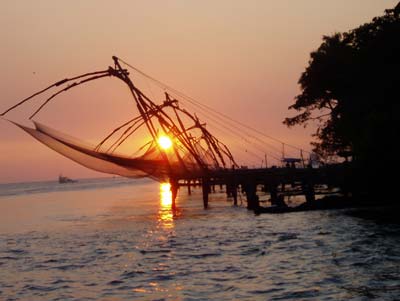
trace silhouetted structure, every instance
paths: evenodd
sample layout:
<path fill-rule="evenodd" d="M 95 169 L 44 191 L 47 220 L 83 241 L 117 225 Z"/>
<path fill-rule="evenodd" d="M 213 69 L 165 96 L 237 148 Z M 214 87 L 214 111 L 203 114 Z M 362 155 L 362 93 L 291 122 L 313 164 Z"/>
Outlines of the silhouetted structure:
<path fill-rule="evenodd" d="M 325 36 L 320 47 L 312 53 L 309 65 L 299 79 L 302 92 L 291 107 L 301 113 L 284 121 L 289 126 L 306 123 L 314 120 L 320 120 L 319 128 L 316 134 L 318 141 L 314 144 L 316 152 L 323 157 L 342 155 L 352 159 L 350 164 L 354 170 L 351 186 L 352 190 L 360 198 L 378 199 L 382 202 L 394 199 L 393 189 L 382 189 L 396 184 L 396 176 L 391 174 L 391 170 L 398 170 L 399 162 L 395 141 L 400 134 L 398 117 L 400 92 L 400 3 L 393 9 L 386 10 L 383 16 L 374 18 L 371 22 L 344 33 L 337 33 L 331 36 Z"/>

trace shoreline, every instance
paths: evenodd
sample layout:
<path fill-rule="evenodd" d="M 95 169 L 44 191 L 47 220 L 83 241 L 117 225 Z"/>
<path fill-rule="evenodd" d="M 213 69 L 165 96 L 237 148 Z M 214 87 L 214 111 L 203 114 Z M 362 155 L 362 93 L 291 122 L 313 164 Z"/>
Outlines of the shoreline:
<path fill-rule="evenodd" d="M 349 209 L 359 209 L 376 208 L 395 209 L 390 211 L 390 213 L 393 214 L 393 217 L 398 219 L 398 212 L 400 212 L 400 205 L 393 202 L 381 202 L 373 200 L 362 200 L 358 198 L 353 197 L 337 196 L 326 196 L 322 198 L 311 202 L 304 202 L 294 207 L 284 206 L 277 206 L 259 207 L 253 210 L 255 214 L 267 213 L 272 214 L 286 213 L 311 211 L 320 210 Z M 380 210 L 381 213 L 389 213 L 389 211 L 384 210 Z"/>

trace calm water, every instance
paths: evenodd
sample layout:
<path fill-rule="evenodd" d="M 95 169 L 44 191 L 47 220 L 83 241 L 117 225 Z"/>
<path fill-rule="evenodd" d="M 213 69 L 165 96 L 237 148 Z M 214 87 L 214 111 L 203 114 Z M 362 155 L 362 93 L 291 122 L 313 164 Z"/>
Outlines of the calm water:
<path fill-rule="evenodd" d="M 223 193 L 212 194 L 209 210 L 202 210 L 201 191 L 195 191 L 189 198 L 184 190 L 180 192 L 177 212 L 170 211 L 168 194 L 162 191 L 157 183 L 146 181 L 134 181 L 117 178 L 113 179 L 82 180 L 73 184 L 61 184 L 50 182 L 0 185 L 0 300 L 306 300 L 400 300 L 400 225 L 376 223 L 373 219 L 361 219 L 348 214 L 348 210 L 326 211 L 255 216 L 242 207 L 232 207 Z"/>

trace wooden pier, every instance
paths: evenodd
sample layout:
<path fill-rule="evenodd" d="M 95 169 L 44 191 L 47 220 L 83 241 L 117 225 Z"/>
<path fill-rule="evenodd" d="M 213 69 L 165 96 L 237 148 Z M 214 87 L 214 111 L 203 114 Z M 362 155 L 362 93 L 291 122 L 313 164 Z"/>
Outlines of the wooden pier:
<path fill-rule="evenodd" d="M 173 202 L 174 207 L 177 187 L 186 187 L 189 195 L 193 186 L 200 186 L 202 190 L 204 208 L 208 208 L 209 194 L 215 186 L 225 186 L 226 190 L 227 196 L 232 198 L 234 205 L 238 205 L 238 195 L 241 191 L 245 197 L 248 209 L 258 211 L 256 212 L 269 211 L 264 207 L 260 206 L 259 195 L 261 191 L 268 194 L 270 198 L 271 208 L 288 208 L 284 200 L 285 196 L 304 195 L 307 204 L 311 204 L 315 202 L 315 196 L 336 193 L 347 195 L 351 169 L 344 164 L 330 165 L 318 168 L 296 168 L 288 167 L 280 168 L 274 167 L 270 168 L 250 169 L 223 169 L 209 172 L 205 175 L 201 176 L 189 174 L 184 178 L 171 180 L 171 188 L 174 197 Z"/>
<path fill-rule="evenodd" d="M 161 182 L 169 178 L 172 195 L 172 208 L 176 207 L 175 201 L 179 187 L 186 186 L 189 194 L 193 185 L 201 185 L 204 208 L 208 208 L 209 194 L 217 184 L 225 186 L 227 195 L 232 198 L 234 204 L 238 205 L 238 196 L 245 195 L 248 209 L 259 211 L 264 208 L 260 206 L 259 193 L 261 189 L 270 196 L 271 208 L 288 208 L 285 202 L 285 196 L 296 194 L 304 194 L 307 204 L 313 204 L 318 193 L 318 186 L 337 187 L 345 196 L 349 190 L 348 179 L 354 179 L 347 165 L 343 164 L 324 166 L 320 168 L 305 168 L 305 164 L 313 164 L 310 152 L 310 160 L 306 163 L 303 156 L 303 150 L 297 147 L 263 133 L 212 109 L 155 79 L 117 57 L 113 56 L 113 65 L 106 69 L 86 73 L 58 81 L 20 101 L 0 114 L 0 117 L 39 96 L 47 98 L 28 118 L 33 118 L 51 101 L 57 96 L 73 88 L 101 78 L 111 77 L 121 80 L 129 89 L 138 112 L 129 120 L 115 128 L 94 147 L 83 144 L 77 139 L 34 121 L 35 129 L 13 122 L 13 123 L 45 145 L 77 163 L 97 171 L 133 178 L 148 177 Z M 235 133 L 242 128 L 244 132 L 236 137 L 248 142 L 247 136 L 255 138 L 258 144 L 257 149 L 263 151 L 265 158 L 262 164 L 267 165 L 267 153 L 271 146 L 265 139 L 272 140 L 282 147 L 282 157 L 276 155 L 277 147 L 272 158 L 286 167 L 277 167 L 254 169 L 240 168 L 228 146 L 210 132 L 206 122 L 200 120 L 195 113 L 191 113 L 179 104 L 180 100 L 188 101 L 200 110 L 206 111 L 211 116 L 218 116 L 234 128 L 229 132 Z M 163 87 L 165 98 L 162 102 L 153 100 L 142 92 L 134 83 L 129 76 L 132 71 L 143 76 L 157 85 Z M 139 131 L 147 135 L 149 140 L 139 147 L 134 155 L 119 153 L 119 148 L 122 144 L 136 141 L 133 135 Z M 301 153 L 299 158 L 288 157 L 287 146 Z M 249 136 L 248 131 L 254 133 Z"/>

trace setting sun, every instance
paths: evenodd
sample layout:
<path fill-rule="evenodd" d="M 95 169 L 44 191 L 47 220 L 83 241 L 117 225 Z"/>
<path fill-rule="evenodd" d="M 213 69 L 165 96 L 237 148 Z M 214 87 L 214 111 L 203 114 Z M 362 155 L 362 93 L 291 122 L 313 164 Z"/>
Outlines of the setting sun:
<path fill-rule="evenodd" d="M 160 136 L 158 140 L 158 143 L 161 148 L 165 150 L 169 149 L 170 147 L 171 149 L 172 143 L 171 139 L 167 136 Z"/>

